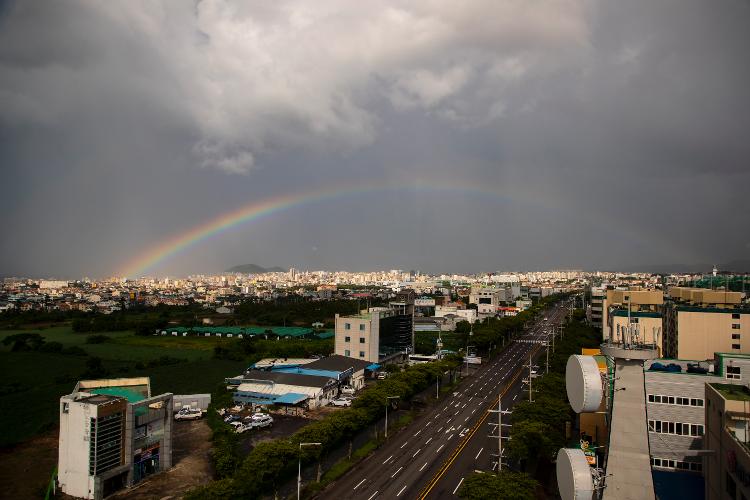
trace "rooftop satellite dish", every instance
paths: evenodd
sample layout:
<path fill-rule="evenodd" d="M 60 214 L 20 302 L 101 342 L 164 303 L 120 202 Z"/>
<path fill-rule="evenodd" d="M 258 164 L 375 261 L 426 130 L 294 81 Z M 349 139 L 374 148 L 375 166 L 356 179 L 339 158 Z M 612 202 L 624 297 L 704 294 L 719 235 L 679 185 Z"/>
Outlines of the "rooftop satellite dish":
<path fill-rule="evenodd" d="M 594 481 L 592 475 L 590 466 L 583 451 L 579 449 L 573 449 L 561 448 L 557 454 L 556 471 L 559 493 L 563 500 L 592 500 L 595 488 Z"/>
<path fill-rule="evenodd" d="M 566 387 L 568 398 L 572 408 L 576 413 L 589 412 L 593 412 L 599 410 L 603 395 L 603 387 L 601 375 L 597 362 L 592 356 L 574 355 L 569 357 L 566 367 Z"/>

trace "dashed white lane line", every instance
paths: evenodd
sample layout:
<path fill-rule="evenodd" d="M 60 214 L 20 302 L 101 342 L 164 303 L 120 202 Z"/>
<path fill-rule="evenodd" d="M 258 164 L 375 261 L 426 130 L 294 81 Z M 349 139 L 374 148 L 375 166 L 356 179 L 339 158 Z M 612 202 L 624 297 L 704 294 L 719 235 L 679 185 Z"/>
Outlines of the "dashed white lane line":
<path fill-rule="evenodd" d="M 516 400 L 518 395 L 516 395 L 518 394 L 514 395 L 513 400 L 514 402 Z"/>
<path fill-rule="evenodd" d="M 388 463 L 393 457 L 393 455 L 392 455 L 386 459 L 383 463 L 384 464 Z"/>
<path fill-rule="evenodd" d="M 366 478 L 364 479 L 356 485 L 353 489 L 355 490 L 360 486 L 366 481 Z"/>
<path fill-rule="evenodd" d="M 397 469 L 395 473 L 394 471 L 394 474 L 390 477 L 394 478 L 403 468 L 403 466 L 400 466 L 398 470 Z"/>
<path fill-rule="evenodd" d="M 416 455 L 420 453 L 421 452 L 421 448 L 419 449 L 413 454 L 413 458 L 417 456 Z"/>
<path fill-rule="evenodd" d="M 472 410 L 471 414 L 473 415 L 476 411 L 476 409 Z"/>
<path fill-rule="evenodd" d="M 415 437 L 419 435 L 421 432 L 421 428 L 420 430 L 416 432 L 413 436 Z"/>
<path fill-rule="evenodd" d="M 468 420 L 470 417 L 471 416 L 467 416 L 465 419 L 465 422 L 468 421 Z"/>
<path fill-rule="evenodd" d="M 448 440 L 450 440 L 454 435 L 453 433 L 449 435 L 447 439 Z"/>
<path fill-rule="evenodd" d="M 404 441 L 404 442 L 401 447 L 402 450 L 406 445 L 408 442 L 409 441 Z"/>
<path fill-rule="evenodd" d="M 425 443 L 425 445 L 429 444 L 432 441 L 433 437 L 430 437 Z"/>
<path fill-rule="evenodd" d="M 442 445 L 436 450 L 436 454 L 440 452 L 440 451 L 444 446 L 444 444 Z"/>
<path fill-rule="evenodd" d="M 440 433 L 444 427 L 440 427 L 437 432 Z"/>
<path fill-rule="evenodd" d="M 372 500 L 378 493 L 378 491 L 374 492 L 376 493 L 372 493 L 374 494 L 367 499 L 368 500 Z"/>
<path fill-rule="evenodd" d="M 405 484 L 402 489 L 398 492 L 396 496 L 398 497 L 405 490 L 407 486 Z"/>
<path fill-rule="evenodd" d="M 462 483 L 464 479 L 463 476 L 454 490 L 452 494 L 455 495 Z"/>
<path fill-rule="evenodd" d="M 428 462 L 425 462 L 421 468 L 419 470 L 420 472 L 427 466 Z"/>
<path fill-rule="evenodd" d="M 481 448 L 477 454 L 476 453 L 475 460 L 476 460 L 482 452 L 483 450 L 483 448 Z"/>

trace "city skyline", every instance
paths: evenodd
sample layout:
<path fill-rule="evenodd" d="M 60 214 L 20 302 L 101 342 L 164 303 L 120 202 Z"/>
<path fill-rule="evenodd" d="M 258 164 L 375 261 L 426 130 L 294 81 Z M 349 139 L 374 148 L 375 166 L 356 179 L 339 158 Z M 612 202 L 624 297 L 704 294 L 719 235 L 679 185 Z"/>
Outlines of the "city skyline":
<path fill-rule="evenodd" d="M 282 3 L 233 5 L 219 2 L 172 4 L 7 3 L 0 12 L 0 161 L 6 210 L 0 213 L 0 275 L 73 278 L 130 274 L 177 275 L 218 273 L 232 266 L 253 263 L 309 269 L 418 269 L 430 272 L 476 273 L 496 269 L 634 269 L 666 263 L 721 265 L 750 255 L 747 227 L 750 144 L 743 137 L 750 124 L 750 64 L 746 56 L 750 10 L 745 4 L 574 2 L 535 5 L 475 1 L 465 4 L 380 2 L 371 5 Z"/>

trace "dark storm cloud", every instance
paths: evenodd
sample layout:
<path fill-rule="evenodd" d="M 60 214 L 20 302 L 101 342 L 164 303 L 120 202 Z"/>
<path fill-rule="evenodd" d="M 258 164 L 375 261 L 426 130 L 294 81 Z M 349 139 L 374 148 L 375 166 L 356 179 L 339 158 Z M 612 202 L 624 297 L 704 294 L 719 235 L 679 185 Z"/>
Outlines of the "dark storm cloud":
<path fill-rule="evenodd" d="M 0 274 L 101 275 L 117 272 L 128 259 L 163 239 L 253 200 L 345 181 L 366 183 L 381 179 L 481 185 L 499 195 L 419 191 L 407 196 L 382 193 L 324 201 L 236 229 L 161 264 L 157 271 L 179 273 L 220 270 L 237 263 L 354 269 L 400 267 L 443 272 L 562 266 L 595 268 L 669 262 L 723 261 L 744 256 L 750 247 L 747 188 L 750 183 L 750 57 L 750 5 L 737 1 L 566 1 L 542 2 L 382 2 L 363 5 L 346 2 L 174 2 L 9 2 L 0 11 L 0 158 L 4 210 L 1 214 Z"/>

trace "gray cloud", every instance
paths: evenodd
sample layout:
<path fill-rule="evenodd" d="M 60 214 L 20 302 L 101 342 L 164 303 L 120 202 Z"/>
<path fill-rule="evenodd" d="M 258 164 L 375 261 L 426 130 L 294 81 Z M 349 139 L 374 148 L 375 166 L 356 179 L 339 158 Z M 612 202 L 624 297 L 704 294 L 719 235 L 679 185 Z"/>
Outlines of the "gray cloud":
<path fill-rule="evenodd" d="M 487 186 L 512 202 L 462 192 L 389 198 L 389 208 L 366 196 L 367 203 L 331 200 L 276 216 L 283 228 L 265 221 L 241 227 L 162 264 L 156 271 L 179 273 L 219 269 L 247 261 L 267 265 L 437 268 L 455 270 L 561 266 L 597 267 L 668 262 L 719 261 L 744 256 L 749 203 L 743 189 L 750 180 L 746 132 L 750 127 L 749 4 L 730 0 L 709 4 L 700 1 L 628 2 L 573 0 L 534 3 L 512 2 L 301 2 L 10 2 L 0 13 L 0 153 L 6 211 L 0 218 L 5 237 L 0 245 L 0 273 L 108 274 L 149 245 L 253 200 L 344 181 L 369 183 L 384 178 Z M 364 234 L 382 234 L 388 245 L 377 244 Z"/>

